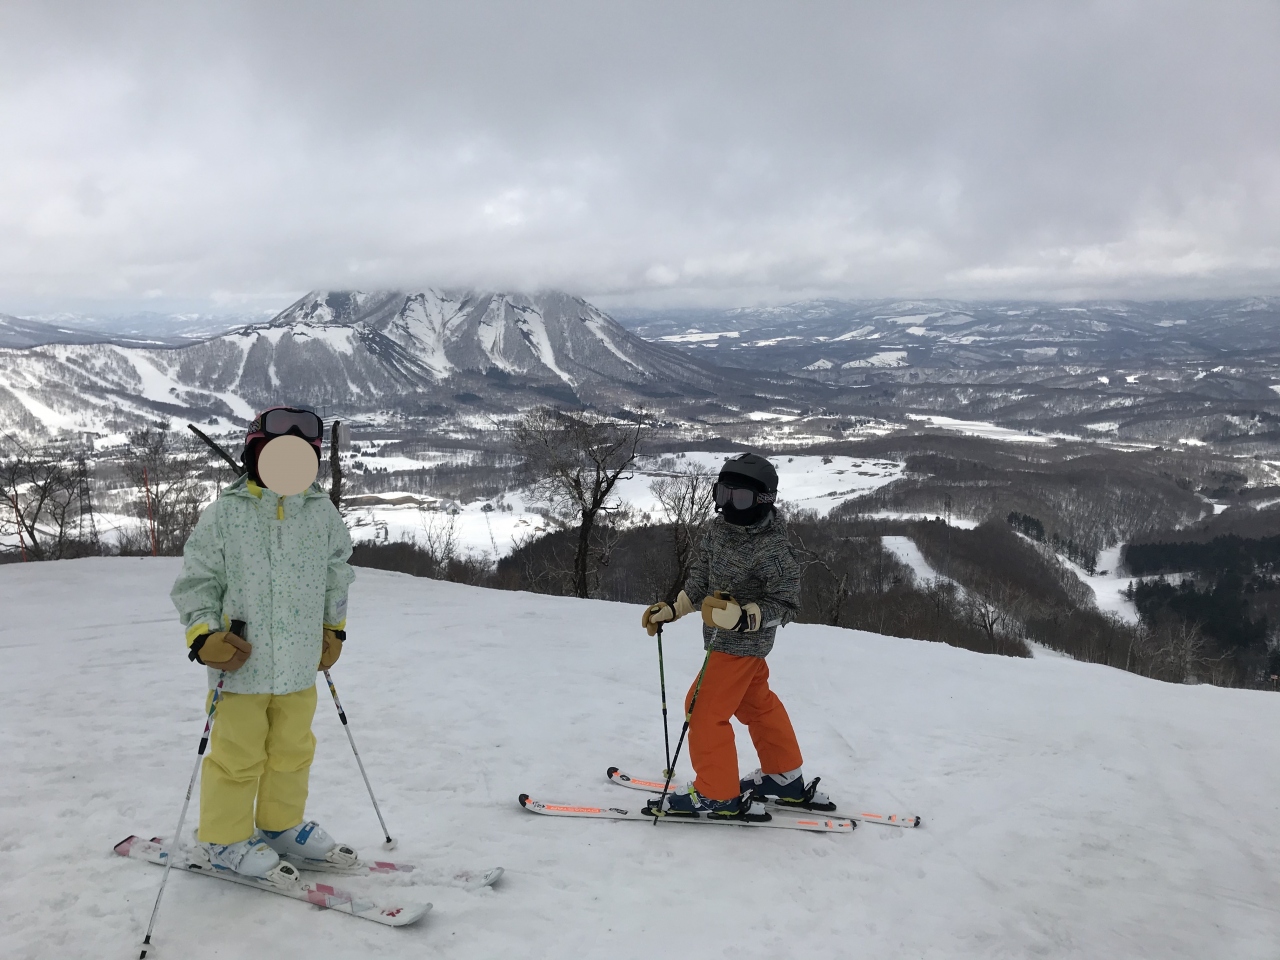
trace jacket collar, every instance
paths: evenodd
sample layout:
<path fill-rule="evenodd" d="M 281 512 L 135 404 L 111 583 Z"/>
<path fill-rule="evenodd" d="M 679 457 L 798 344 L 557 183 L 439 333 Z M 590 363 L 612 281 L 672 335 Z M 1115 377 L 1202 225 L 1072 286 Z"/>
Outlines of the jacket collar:
<path fill-rule="evenodd" d="M 222 496 L 236 496 L 259 499 L 275 497 L 275 495 L 261 487 L 244 474 L 223 490 Z M 307 490 L 295 496 L 305 501 L 328 495 L 314 482 Z M 286 500 L 295 498 L 288 496 Z"/>

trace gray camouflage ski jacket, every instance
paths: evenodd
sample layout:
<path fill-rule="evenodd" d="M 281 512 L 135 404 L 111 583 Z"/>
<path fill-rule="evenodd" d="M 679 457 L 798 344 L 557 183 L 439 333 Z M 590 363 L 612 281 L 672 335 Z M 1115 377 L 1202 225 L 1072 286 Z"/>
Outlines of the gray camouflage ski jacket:
<path fill-rule="evenodd" d="M 799 609 L 800 566 L 788 541 L 784 521 L 774 511 L 762 520 L 748 527 L 734 526 L 718 515 L 713 519 L 702 539 L 697 557 L 685 583 L 684 590 L 697 611 L 705 597 L 718 590 L 730 594 L 740 603 L 755 602 L 761 609 L 762 625 L 754 634 L 720 630 L 715 636 L 715 649 L 730 655 L 764 657 L 772 651 L 777 628 L 794 620 Z M 703 624 L 704 647 L 710 644 L 715 630 Z"/>

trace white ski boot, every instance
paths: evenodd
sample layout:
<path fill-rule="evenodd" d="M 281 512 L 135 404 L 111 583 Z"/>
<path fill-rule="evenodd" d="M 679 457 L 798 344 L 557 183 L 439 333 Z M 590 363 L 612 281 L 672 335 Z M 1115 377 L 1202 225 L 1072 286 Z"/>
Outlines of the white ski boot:
<path fill-rule="evenodd" d="M 307 821 L 292 828 L 281 831 L 258 831 L 262 841 L 283 858 L 305 868 L 310 865 L 318 866 L 345 867 L 353 866 L 359 861 L 356 852 L 349 846 L 337 843 L 314 821 Z"/>
<path fill-rule="evenodd" d="M 250 879 L 263 880 L 276 886 L 289 887 L 298 885 L 301 881 L 297 868 L 290 864 L 283 862 L 276 852 L 255 836 L 237 843 L 224 845 L 206 842 L 196 842 L 192 856 L 193 861 L 207 863 L 212 870 L 231 872 Z"/>

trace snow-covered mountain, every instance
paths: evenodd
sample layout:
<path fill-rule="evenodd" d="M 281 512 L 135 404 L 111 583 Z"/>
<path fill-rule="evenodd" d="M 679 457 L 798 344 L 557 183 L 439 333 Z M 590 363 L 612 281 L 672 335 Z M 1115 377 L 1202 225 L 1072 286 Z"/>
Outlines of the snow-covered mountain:
<path fill-rule="evenodd" d="M 557 292 L 533 294 L 430 290 L 369 292 L 337 291 L 310 293 L 271 320 L 176 348 L 79 341 L 0 349 L 0 416 L 21 431 L 118 431 L 156 417 L 194 418 L 216 424 L 243 421 L 257 408 L 283 400 L 352 413 L 383 411 L 411 415 L 466 403 L 485 409 L 507 409 L 538 399 L 570 403 L 708 396 L 734 378 L 669 346 L 645 342 L 580 298 Z"/>

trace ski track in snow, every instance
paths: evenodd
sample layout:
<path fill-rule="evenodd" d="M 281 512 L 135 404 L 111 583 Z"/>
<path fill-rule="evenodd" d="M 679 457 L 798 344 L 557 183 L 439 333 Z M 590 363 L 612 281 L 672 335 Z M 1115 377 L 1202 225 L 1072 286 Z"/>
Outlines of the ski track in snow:
<path fill-rule="evenodd" d="M 390 930 L 253 891 L 181 874 L 171 875 L 155 938 L 160 957 L 568 957 L 649 958 L 671 952 L 694 957 L 1274 958 L 1280 930 L 1280 800 L 1280 697 L 1266 692 L 1169 685 L 1074 660 L 989 657 L 940 645 L 809 625 L 785 627 L 769 663 L 814 774 L 844 806 L 921 814 L 924 828 L 904 831 L 863 825 L 851 837 L 549 819 L 519 810 L 516 795 L 626 805 L 642 799 L 603 782 L 607 765 L 657 773 L 663 761 L 655 651 L 634 606 L 497 592 L 361 569 L 353 587 L 347 650 L 333 673 L 384 813 L 400 845 L 394 857 L 430 870 L 503 865 L 508 872 L 496 889 L 472 893 L 397 879 L 397 896 L 432 901 L 436 908 L 417 926 Z M 111 846 L 128 834 L 172 831 L 201 730 L 204 672 L 188 663 L 168 596 L 180 562 L 146 557 L 0 566 L 0 647 L 5 653 L 0 834 L 0 953 L 6 958 L 135 957 L 162 872 L 115 856 Z M 319 741 L 308 814 L 368 855 L 378 854 L 379 828 L 330 700 L 322 687 L 315 728 Z M 684 622 L 666 632 L 667 677 L 676 701 L 702 660 L 695 624 Z M 391 888 L 384 878 L 343 877 L 343 887 Z M 756 763 L 742 730 L 738 742 L 744 773 Z"/>

